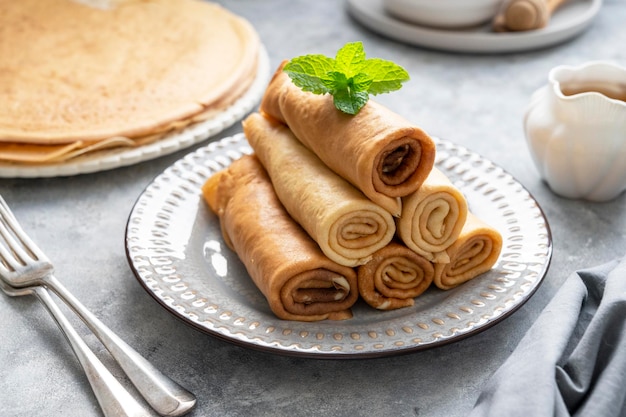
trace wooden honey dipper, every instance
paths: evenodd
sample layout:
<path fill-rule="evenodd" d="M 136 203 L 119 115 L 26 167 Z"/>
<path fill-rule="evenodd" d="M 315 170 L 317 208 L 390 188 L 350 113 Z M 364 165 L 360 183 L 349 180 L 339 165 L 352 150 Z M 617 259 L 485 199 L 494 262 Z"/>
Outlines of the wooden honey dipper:
<path fill-rule="evenodd" d="M 495 31 L 523 31 L 544 28 L 548 23 L 551 16 L 557 8 L 563 4 L 568 0 L 509 0 L 502 8 L 493 21 L 493 27 Z"/>

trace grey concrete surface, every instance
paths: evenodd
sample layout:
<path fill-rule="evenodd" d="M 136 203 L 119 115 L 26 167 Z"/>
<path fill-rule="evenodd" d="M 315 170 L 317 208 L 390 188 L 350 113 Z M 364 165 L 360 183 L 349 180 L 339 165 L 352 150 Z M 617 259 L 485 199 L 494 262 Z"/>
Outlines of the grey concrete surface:
<path fill-rule="evenodd" d="M 626 195 L 602 204 L 564 199 L 553 194 L 540 179 L 526 148 L 521 117 L 533 91 L 546 83 L 548 71 L 554 66 L 603 59 L 626 65 L 626 3 L 622 0 L 606 0 L 592 26 L 582 35 L 562 45 L 536 51 L 495 55 L 452 54 L 405 45 L 371 33 L 348 16 L 341 0 L 221 0 L 221 4 L 252 21 L 268 51 L 273 69 L 283 59 L 306 53 L 333 54 L 345 42 L 362 40 L 369 56 L 394 60 L 407 69 L 413 79 L 400 91 L 377 99 L 434 135 L 468 147 L 505 168 L 530 190 L 545 212 L 552 230 L 554 246 L 552 263 L 543 285 L 521 309 L 499 324 L 475 336 L 438 348 L 401 356 L 367 360 L 321 360 L 287 357 L 241 348 L 196 331 L 168 313 L 148 295 L 134 277 L 125 258 L 124 233 L 128 215 L 137 197 L 154 177 L 194 148 L 130 167 L 74 177 L 35 179 L 0 179 L 0 193 L 8 201 L 26 230 L 56 264 L 57 276 L 89 308 L 123 338 L 165 372 L 197 394 L 198 406 L 189 416 L 367 416 L 456 417 L 468 415 L 486 379 L 501 365 L 567 276 L 577 269 L 602 263 L 626 254 Z M 98 405 L 72 352 L 49 316 L 35 298 L 10 299 L 2 295 L 0 299 L 0 415 L 6 417 L 101 416 Z M 76 320 L 72 320 L 105 363 L 112 363 L 94 337 Z M 241 132 L 237 124 L 214 139 Z"/>

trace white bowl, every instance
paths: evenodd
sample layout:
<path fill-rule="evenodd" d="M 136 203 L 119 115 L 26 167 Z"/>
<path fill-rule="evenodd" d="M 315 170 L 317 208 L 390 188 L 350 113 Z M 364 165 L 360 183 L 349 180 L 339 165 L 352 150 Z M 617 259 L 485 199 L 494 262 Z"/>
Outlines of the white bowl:
<path fill-rule="evenodd" d="M 488 22 L 496 15 L 503 0 L 383 0 L 383 5 L 386 11 L 391 15 L 399 19 L 420 25 L 449 29 L 476 26 Z"/>

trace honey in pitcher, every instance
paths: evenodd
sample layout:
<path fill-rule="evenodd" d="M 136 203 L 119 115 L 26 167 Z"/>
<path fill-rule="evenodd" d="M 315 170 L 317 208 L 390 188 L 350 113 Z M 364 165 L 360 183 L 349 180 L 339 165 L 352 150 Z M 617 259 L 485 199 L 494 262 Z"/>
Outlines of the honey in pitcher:
<path fill-rule="evenodd" d="M 598 82 L 592 83 L 588 82 L 582 83 L 576 83 L 572 82 L 570 83 L 565 83 L 561 85 L 561 91 L 566 96 L 571 96 L 584 93 L 591 92 L 599 93 L 611 99 L 626 102 L 626 84 L 619 84 L 603 82 Z"/>

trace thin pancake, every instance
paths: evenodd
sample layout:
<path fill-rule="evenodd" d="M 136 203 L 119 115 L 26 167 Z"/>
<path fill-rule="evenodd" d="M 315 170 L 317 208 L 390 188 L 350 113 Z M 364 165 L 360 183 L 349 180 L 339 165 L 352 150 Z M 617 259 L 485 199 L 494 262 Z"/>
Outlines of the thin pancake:
<path fill-rule="evenodd" d="M 40 144 L 60 144 L 82 140 L 91 142 L 114 137 L 140 137 L 168 130 L 179 121 L 190 118 L 212 106 L 225 106 L 239 96 L 254 78 L 259 42 L 257 34 L 247 22 L 215 4 L 194 0 L 129 0 L 109 3 L 110 8 L 98 8 L 67 0 L 0 0 L 0 91 L 4 91 L 0 98 L 0 141 Z"/>

